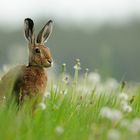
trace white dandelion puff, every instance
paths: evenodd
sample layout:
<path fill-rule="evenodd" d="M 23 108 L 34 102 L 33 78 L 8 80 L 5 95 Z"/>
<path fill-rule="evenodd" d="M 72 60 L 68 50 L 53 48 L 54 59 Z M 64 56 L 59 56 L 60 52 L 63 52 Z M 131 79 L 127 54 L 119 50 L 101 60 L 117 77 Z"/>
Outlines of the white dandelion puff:
<path fill-rule="evenodd" d="M 132 112 L 132 107 L 129 105 L 124 105 L 123 107 L 122 105 L 122 110 L 125 112 L 130 113 L 128 112 Z"/>
<path fill-rule="evenodd" d="M 76 70 L 81 70 L 80 64 L 81 66 L 80 61 L 80 59 L 76 59 L 76 63 L 73 68 Z"/>
<path fill-rule="evenodd" d="M 135 118 L 131 123 L 129 127 L 129 129 L 132 133 L 136 134 L 140 133 L 140 118 Z"/>
<path fill-rule="evenodd" d="M 110 78 L 106 81 L 106 85 L 105 83 L 106 87 L 106 89 L 112 90 L 116 90 L 117 89 L 119 85 L 116 79 Z"/>
<path fill-rule="evenodd" d="M 129 120 L 125 119 L 124 119 L 120 122 L 120 126 L 123 128 L 128 128 L 130 124 Z"/>
<path fill-rule="evenodd" d="M 121 101 L 122 100 L 128 101 L 128 95 L 125 93 L 120 93 L 118 97 Z"/>
<path fill-rule="evenodd" d="M 112 120 L 115 121 L 120 120 L 122 118 L 122 114 L 119 110 L 113 109 L 115 110 L 112 110 L 113 115 L 112 116 Z"/>
<path fill-rule="evenodd" d="M 6 100 L 6 96 L 1 97 L 4 99 L 2 100 Z"/>
<path fill-rule="evenodd" d="M 76 70 L 81 70 L 81 69 L 80 65 L 76 65 L 78 64 L 74 65 L 73 69 L 74 68 Z"/>
<path fill-rule="evenodd" d="M 99 74 L 96 72 L 92 72 L 88 74 L 88 81 L 94 84 L 100 83 L 101 78 Z"/>
<path fill-rule="evenodd" d="M 50 96 L 50 92 L 48 91 L 45 92 L 43 97 L 46 98 Z"/>
<path fill-rule="evenodd" d="M 60 126 L 57 126 L 55 130 L 56 134 L 60 135 L 63 134 L 64 130 L 64 128 Z"/>
<path fill-rule="evenodd" d="M 111 109 L 108 107 L 103 107 L 102 109 L 101 107 L 100 114 L 103 118 L 110 118 L 111 114 Z"/>
<path fill-rule="evenodd" d="M 62 79 L 62 82 L 65 84 L 69 84 L 70 82 L 70 78 L 71 80 L 70 76 L 71 75 L 65 74 Z"/>
<path fill-rule="evenodd" d="M 47 109 L 46 108 L 46 104 L 42 102 L 40 104 L 39 102 L 39 107 L 43 110 Z"/>
<path fill-rule="evenodd" d="M 116 129 L 110 129 L 108 133 L 108 140 L 119 140 L 121 135 L 119 131 Z"/>
<path fill-rule="evenodd" d="M 117 121 L 121 119 L 122 118 L 122 114 L 119 110 L 108 108 L 110 107 L 103 107 L 100 111 L 100 115 L 104 118 L 106 118 L 112 121 Z"/>
<path fill-rule="evenodd" d="M 127 106 L 128 104 L 129 103 L 125 100 L 121 100 L 120 103 L 121 108 L 123 108 L 123 106 Z"/>
<path fill-rule="evenodd" d="M 64 63 L 61 65 L 64 67 L 67 65 Z"/>
<path fill-rule="evenodd" d="M 61 94 L 65 95 L 69 92 L 68 91 L 67 89 L 63 89 L 65 90 L 61 90 L 60 93 Z"/>
<path fill-rule="evenodd" d="M 89 93 L 92 91 L 91 87 L 90 87 L 83 85 L 78 85 L 77 87 L 77 91 L 82 93 L 86 93 L 84 94 Z"/>
<path fill-rule="evenodd" d="M 58 93 L 60 89 L 59 88 L 58 86 L 54 84 L 53 87 L 53 91 L 57 93 Z"/>

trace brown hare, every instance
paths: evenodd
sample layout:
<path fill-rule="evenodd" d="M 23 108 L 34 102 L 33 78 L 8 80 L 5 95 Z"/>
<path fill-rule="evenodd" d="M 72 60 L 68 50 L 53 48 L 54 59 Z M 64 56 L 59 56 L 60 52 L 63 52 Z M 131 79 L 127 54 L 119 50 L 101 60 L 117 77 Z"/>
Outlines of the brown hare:
<path fill-rule="evenodd" d="M 52 62 L 53 62 L 51 54 L 49 48 L 44 45 L 45 41 L 47 41 L 52 31 L 52 20 L 49 20 L 39 33 L 37 37 L 38 38 L 35 38 L 34 27 L 34 23 L 32 19 L 28 18 L 27 17 L 24 21 L 25 27 L 25 36 L 28 41 L 29 55 L 29 62 L 27 66 L 25 65 L 18 66 L 12 69 L 6 74 L 2 77 L 0 84 L 0 92 L 1 96 L 4 92 L 5 96 L 9 96 L 9 90 L 15 98 L 18 104 L 22 103 L 26 97 L 32 98 L 33 97 L 38 97 L 36 96 L 42 97 L 45 91 L 47 84 L 48 76 L 45 69 L 43 68 L 47 68 L 52 66 Z"/>

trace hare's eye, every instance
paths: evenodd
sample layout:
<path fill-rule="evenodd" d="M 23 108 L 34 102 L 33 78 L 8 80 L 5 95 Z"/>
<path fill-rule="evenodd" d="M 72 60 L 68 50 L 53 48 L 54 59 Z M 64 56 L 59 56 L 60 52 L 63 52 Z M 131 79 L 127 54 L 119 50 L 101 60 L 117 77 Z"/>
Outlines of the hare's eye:
<path fill-rule="evenodd" d="M 40 49 L 38 47 L 37 49 L 36 47 L 35 52 L 39 54 L 40 53 Z"/>

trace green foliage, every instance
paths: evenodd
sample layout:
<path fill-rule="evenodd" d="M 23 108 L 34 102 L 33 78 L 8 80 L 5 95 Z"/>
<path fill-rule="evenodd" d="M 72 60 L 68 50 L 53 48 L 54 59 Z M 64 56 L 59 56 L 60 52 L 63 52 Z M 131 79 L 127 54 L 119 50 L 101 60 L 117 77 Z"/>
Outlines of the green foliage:
<path fill-rule="evenodd" d="M 54 84 L 52 84 L 50 92 L 44 101 L 46 108 L 38 105 L 37 104 L 36 109 L 33 109 L 32 102 L 31 100 L 25 102 L 22 107 L 17 107 L 13 101 L 9 104 L 6 103 L 6 99 L 4 99 L 0 106 L 0 138 L 4 140 L 47 140 L 78 140 L 76 139 L 83 140 L 92 140 L 97 139 L 104 140 L 113 139 L 111 140 L 121 139 L 125 139 L 129 140 L 133 139 L 135 140 L 140 138 L 140 130 L 135 132 L 135 128 L 131 128 L 131 124 L 136 118 L 140 117 L 140 91 L 138 90 L 136 91 L 135 96 L 131 104 L 133 110 L 130 112 L 125 112 L 121 111 L 120 106 L 120 101 L 117 94 L 121 91 L 118 89 L 113 93 L 109 91 L 111 93 L 104 93 L 98 94 L 96 89 L 91 92 L 87 93 L 77 91 L 77 87 L 79 82 L 75 85 L 74 81 L 72 81 L 71 85 L 67 85 L 59 80 L 57 87 L 54 88 Z M 108 118 L 108 116 L 101 114 L 101 110 L 105 107 L 112 109 L 116 109 L 122 113 L 122 117 L 117 116 L 116 118 Z M 129 126 L 121 126 L 126 119 L 129 123 Z M 67 88 L 67 93 L 63 92 L 62 91 L 66 90 Z M 78 74 L 77 79 L 78 81 Z"/>

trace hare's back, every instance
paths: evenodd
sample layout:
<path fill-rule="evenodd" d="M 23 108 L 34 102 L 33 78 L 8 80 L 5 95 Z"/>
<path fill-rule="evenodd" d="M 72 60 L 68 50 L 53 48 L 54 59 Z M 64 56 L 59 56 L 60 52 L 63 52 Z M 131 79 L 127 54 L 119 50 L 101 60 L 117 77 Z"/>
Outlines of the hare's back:
<path fill-rule="evenodd" d="M 14 87 L 15 82 L 22 73 L 26 67 L 25 65 L 19 65 L 11 69 L 1 78 L 0 85 L 0 98 L 4 96 L 8 96 L 11 95 L 12 92 Z"/>

